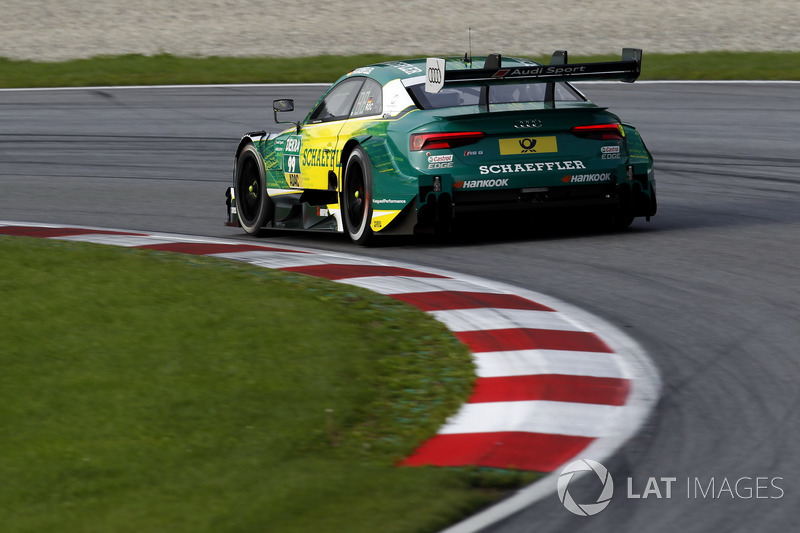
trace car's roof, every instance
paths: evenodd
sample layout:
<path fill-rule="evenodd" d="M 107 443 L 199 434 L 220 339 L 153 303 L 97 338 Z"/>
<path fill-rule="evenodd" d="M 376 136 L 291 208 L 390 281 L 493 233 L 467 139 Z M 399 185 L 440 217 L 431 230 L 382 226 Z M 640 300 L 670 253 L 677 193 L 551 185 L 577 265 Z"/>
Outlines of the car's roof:
<path fill-rule="evenodd" d="M 427 58 L 417 58 L 372 64 L 357 68 L 346 74 L 342 79 L 356 75 L 364 75 L 374 79 L 383 85 L 395 79 L 404 79 L 422 76 L 425 72 Z M 453 70 L 482 69 L 487 57 L 473 57 L 470 63 L 461 58 L 446 58 L 446 70 Z M 511 57 L 502 57 L 502 67 L 536 66 L 541 64 L 531 60 Z"/>

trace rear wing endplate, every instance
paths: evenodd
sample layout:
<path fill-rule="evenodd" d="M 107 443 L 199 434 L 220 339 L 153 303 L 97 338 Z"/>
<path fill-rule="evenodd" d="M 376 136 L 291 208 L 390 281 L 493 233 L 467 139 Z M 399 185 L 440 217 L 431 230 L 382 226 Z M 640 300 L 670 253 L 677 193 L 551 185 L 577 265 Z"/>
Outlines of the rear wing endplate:
<path fill-rule="evenodd" d="M 445 86 L 474 86 L 522 83 L 548 83 L 572 81 L 617 79 L 629 83 L 635 82 L 641 72 L 642 50 L 634 48 L 623 48 L 621 61 L 568 64 L 568 52 L 564 50 L 555 51 L 549 65 L 536 65 L 512 67 L 502 67 L 500 57 L 496 55 L 490 56 L 492 60 L 487 62 L 483 69 L 445 70 L 446 60 L 439 58 L 428 58 L 426 64 L 426 92 L 437 93 Z"/>

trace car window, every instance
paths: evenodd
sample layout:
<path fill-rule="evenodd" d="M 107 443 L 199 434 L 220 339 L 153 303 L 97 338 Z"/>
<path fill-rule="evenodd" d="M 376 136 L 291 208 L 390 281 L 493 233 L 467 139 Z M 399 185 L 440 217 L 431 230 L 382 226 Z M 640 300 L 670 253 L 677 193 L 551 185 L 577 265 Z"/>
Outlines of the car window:
<path fill-rule="evenodd" d="M 377 115 L 382 114 L 382 86 L 376 81 L 368 78 L 361 89 L 353 107 L 351 117 L 359 117 Z"/>
<path fill-rule="evenodd" d="M 423 83 L 408 87 L 423 109 L 437 109 L 451 107 L 475 105 L 479 104 L 482 87 L 478 86 L 454 87 L 443 88 L 439 93 L 429 93 L 425 91 L 425 87 Z M 547 83 L 530 83 L 528 84 L 518 84 L 498 85 L 489 87 L 489 104 L 534 103 L 544 102 Z M 564 102 L 585 100 L 580 94 L 567 83 L 555 83 L 555 100 Z"/>
<path fill-rule="evenodd" d="M 364 81 L 363 76 L 346 80 L 342 82 L 328 92 L 311 114 L 309 118 L 309 123 L 314 123 L 331 121 L 345 119 L 350 115 L 350 111 Z"/>

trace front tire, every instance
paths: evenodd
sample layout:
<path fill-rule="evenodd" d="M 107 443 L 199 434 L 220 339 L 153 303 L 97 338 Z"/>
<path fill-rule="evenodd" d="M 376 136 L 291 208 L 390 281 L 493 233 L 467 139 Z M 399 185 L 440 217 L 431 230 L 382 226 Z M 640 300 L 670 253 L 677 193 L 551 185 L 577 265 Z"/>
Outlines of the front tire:
<path fill-rule="evenodd" d="M 346 163 L 342 195 L 342 201 L 343 217 L 346 231 L 353 242 L 360 245 L 366 245 L 370 242 L 374 235 L 371 224 L 373 210 L 372 205 L 372 186 L 371 167 L 368 156 L 361 146 L 356 146 L 350 154 Z"/>
<path fill-rule="evenodd" d="M 242 150 L 237 158 L 234 184 L 237 214 L 241 226 L 248 234 L 257 235 L 263 233 L 263 226 L 273 218 L 274 205 L 267 193 L 265 171 L 263 160 L 253 144 L 248 144 Z"/>

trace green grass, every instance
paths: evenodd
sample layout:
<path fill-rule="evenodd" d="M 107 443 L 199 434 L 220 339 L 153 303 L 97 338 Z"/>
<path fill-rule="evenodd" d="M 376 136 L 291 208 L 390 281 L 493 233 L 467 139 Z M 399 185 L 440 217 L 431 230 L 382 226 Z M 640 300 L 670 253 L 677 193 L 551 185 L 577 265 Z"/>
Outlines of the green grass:
<path fill-rule="evenodd" d="M 370 292 L 324 280 L 202 257 L 57 241 L 0 237 L 0 459 L 0 513 L 3 531 L 122 532 L 385 532 L 434 531 L 501 496 L 505 490 L 533 480 L 532 474 L 471 469 L 395 467 L 468 397 L 474 373 L 468 351 L 440 324 L 415 308 Z"/>
<path fill-rule="evenodd" d="M 179 57 L 166 54 L 152 56 L 130 55 L 57 62 L 16 61 L 0 58 L 0 88 L 35 87 L 145 85 L 333 82 L 346 72 L 356 67 L 380 61 L 399 59 L 403 57 L 371 54 L 352 56 L 325 56 L 290 58 L 263 57 L 245 58 L 214 57 L 202 58 Z M 767 52 L 763 53 L 711 52 L 684 54 L 652 54 L 645 52 L 641 79 L 646 80 L 800 80 L 800 52 Z M 618 56 L 571 56 L 570 62 L 617 60 Z M 547 57 L 533 58 L 543 62 L 550 61 Z"/>

